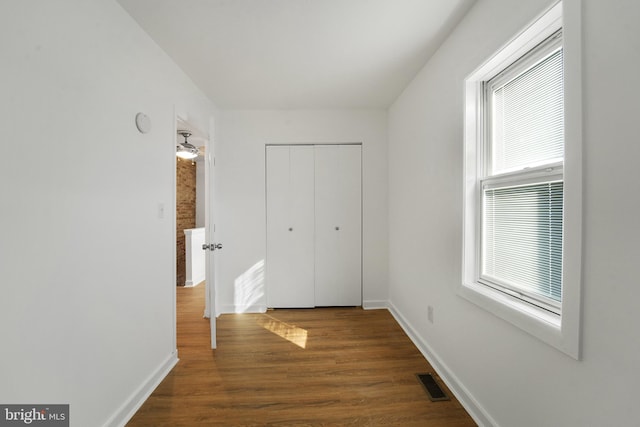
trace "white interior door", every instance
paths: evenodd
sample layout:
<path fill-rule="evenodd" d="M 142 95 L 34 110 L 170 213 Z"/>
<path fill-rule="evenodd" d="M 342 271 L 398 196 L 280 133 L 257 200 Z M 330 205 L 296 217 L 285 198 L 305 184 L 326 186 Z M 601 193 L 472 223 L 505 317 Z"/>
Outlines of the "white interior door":
<path fill-rule="evenodd" d="M 315 306 L 356 306 L 362 304 L 361 277 L 361 145 L 324 145 L 315 147 Z"/>
<path fill-rule="evenodd" d="M 213 141 L 209 140 L 206 145 L 205 157 L 204 161 L 205 167 L 205 239 L 208 244 L 216 244 L 215 229 L 215 224 L 213 219 L 214 209 L 214 192 L 215 168 L 214 161 L 214 145 Z M 216 309 L 215 276 L 215 251 L 207 250 L 207 255 L 205 265 L 205 317 L 209 317 L 210 323 L 211 347 L 214 350 L 217 346 L 217 338 L 216 319 L 218 314 Z"/>
<path fill-rule="evenodd" d="M 314 148 L 310 146 L 267 146 L 266 151 L 266 200 L 267 230 L 266 275 L 267 307 L 314 307 Z"/>

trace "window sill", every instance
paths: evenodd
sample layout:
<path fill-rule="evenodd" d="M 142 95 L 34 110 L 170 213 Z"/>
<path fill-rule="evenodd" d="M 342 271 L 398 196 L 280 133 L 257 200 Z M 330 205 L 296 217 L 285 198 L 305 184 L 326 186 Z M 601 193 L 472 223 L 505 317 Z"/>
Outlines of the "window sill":
<path fill-rule="evenodd" d="M 478 283 L 464 284 L 460 289 L 459 294 L 474 303 L 488 309 L 500 317 L 505 317 L 498 312 L 503 310 L 507 316 L 525 316 L 525 319 L 534 321 L 553 328 L 559 331 L 561 325 L 560 316 L 511 296 L 482 284 Z M 516 323 L 516 320 L 506 319 L 512 323 Z"/>
<path fill-rule="evenodd" d="M 541 340 L 551 346 L 574 358 L 578 358 L 573 346 L 567 344 L 568 340 L 563 333 L 561 316 L 555 314 L 527 303 L 486 286 L 478 283 L 464 283 L 458 289 L 458 294 L 462 297 Z"/>

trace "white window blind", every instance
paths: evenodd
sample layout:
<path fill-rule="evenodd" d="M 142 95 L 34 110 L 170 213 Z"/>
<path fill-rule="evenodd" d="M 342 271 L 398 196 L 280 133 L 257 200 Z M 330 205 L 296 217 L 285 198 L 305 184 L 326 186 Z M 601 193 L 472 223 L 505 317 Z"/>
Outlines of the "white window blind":
<path fill-rule="evenodd" d="M 562 258 L 563 182 L 557 181 L 512 187 L 488 188 L 483 191 L 484 218 L 483 229 L 483 275 L 492 282 L 520 292 L 530 298 L 560 302 L 562 294 Z"/>
<path fill-rule="evenodd" d="M 504 74 L 489 83 L 490 92 L 489 96 L 492 107 L 490 112 L 492 123 L 490 124 L 492 145 L 491 156 L 491 174 L 497 174 L 534 166 L 561 161 L 563 157 L 564 143 L 563 63 L 562 49 L 558 48 L 553 53 L 534 66 L 513 78 L 510 72 L 505 76 L 512 79 L 506 82 Z"/>

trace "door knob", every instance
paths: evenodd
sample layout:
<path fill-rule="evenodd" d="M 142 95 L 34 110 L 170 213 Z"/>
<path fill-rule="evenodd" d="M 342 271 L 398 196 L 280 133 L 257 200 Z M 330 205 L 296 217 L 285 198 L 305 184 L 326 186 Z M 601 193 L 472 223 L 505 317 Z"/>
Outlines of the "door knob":
<path fill-rule="evenodd" d="M 203 244 L 202 247 L 203 250 L 209 250 L 213 251 L 217 249 L 219 250 L 223 248 L 222 244 L 218 243 L 218 244 L 213 243 L 211 244 Z"/>

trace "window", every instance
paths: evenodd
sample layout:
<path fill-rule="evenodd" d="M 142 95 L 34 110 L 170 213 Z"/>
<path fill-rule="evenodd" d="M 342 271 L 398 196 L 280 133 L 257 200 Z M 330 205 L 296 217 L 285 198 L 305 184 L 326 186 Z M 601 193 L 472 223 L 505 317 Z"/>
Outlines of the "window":
<path fill-rule="evenodd" d="M 564 138 L 563 103 L 564 98 L 561 32 L 559 31 L 527 53 L 509 68 L 484 84 L 484 99 L 486 107 L 483 124 L 487 132 L 480 154 L 483 167 L 480 173 L 481 203 L 481 241 L 480 252 L 481 262 L 480 281 L 487 285 L 560 315 L 562 268 L 563 177 Z"/>
<path fill-rule="evenodd" d="M 579 47 L 579 43 L 570 43 L 580 38 L 575 29 L 579 22 L 579 5 L 571 0 L 564 1 L 578 15 L 568 28 L 563 28 L 563 3 L 556 4 L 465 80 L 465 192 L 463 278 L 459 294 L 575 358 L 579 357 L 581 185 L 579 66 Z M 565 45 L 568 38 L 570 49 Z"/>

